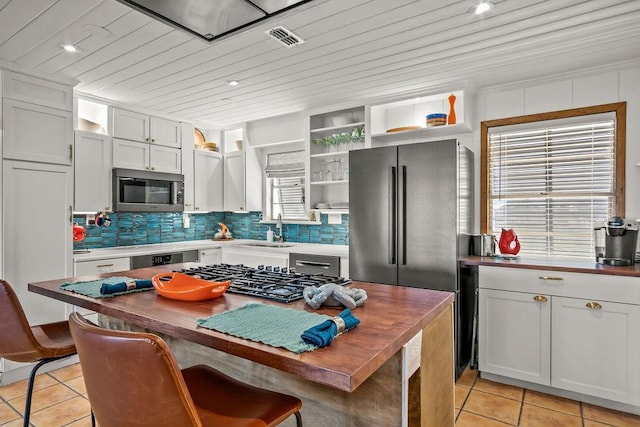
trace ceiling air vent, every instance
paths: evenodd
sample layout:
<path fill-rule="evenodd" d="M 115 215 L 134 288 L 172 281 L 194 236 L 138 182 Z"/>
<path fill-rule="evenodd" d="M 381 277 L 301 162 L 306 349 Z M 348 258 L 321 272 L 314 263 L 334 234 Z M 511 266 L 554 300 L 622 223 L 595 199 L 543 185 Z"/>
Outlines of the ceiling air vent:
<path fill-rule="evenodd" d="M 274 28 L 267 31 L 266 32 L 270 37 L 282 43 L 285 47 L 290 48 L 305 42 L 301 38 L 285 28 L 280 26 Z"/>

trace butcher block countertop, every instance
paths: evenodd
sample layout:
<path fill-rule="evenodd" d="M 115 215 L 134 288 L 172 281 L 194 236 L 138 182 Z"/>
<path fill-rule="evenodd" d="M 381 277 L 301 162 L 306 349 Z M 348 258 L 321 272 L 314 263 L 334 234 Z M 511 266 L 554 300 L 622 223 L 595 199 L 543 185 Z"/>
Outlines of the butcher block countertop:
<path fill-rule="evenodd" d="M 523 257 L 513 260 L 508 260 L 495 257 L 470 256 L 463 259 L 465 265 L 476 265 L 529 269 L 558 271 L 593 274 L 601 274 L 619 276 L 623 276 L 640 277 L 640 264 L 635 264 L 631 266 L 612 266 L 600 264 L 594 261 L 558 259 L 547 258 Z"/>
<path fill-rule="evenodd" d="M 216 299 L 198 302 L 184 302 L 165 298 L 152 291 L 139 292 L 110 298 L 96 299 L 59 289 L 60 284 L 66 281 L 93 280 L 114 275 L 113 273 L 76 278 L 45 281 L 27 285 L 30 291 L 101 313 L 153 331 L 200 344 L 322 384 L 344 391 L 352 392 L 394 355 L 415 335 L 433 323 L 437 316 L 450 307 L 453 301 L 453 293 L 372 283 L 352 282 L 351 287 L 364 289 L 368 295 L 368 299 L 363 306 L 352 311 L 362 321 L 358 327 L 338 337 L 330 346 L 311 352 L 299 354 L 199 327 L 196 320 L 240 307 L 249 302 L 257 302 L 313 312 L 302 300 L 287 304 L 237 294 L 227 293 Z M 119 272 L 115 275 L 136 278 L 149 278 L 158 273 L 196 266 L 193 262 Z M 316 312 L 336 316 L 341 309 L 333 308 L 322 308 Z"/>

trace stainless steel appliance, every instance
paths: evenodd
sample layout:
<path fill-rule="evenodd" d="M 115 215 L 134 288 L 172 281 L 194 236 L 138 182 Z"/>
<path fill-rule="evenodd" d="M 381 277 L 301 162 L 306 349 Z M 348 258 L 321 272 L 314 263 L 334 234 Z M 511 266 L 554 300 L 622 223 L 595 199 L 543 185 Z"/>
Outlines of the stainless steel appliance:
<path fill-rule="evenodd" d="M 289 269 L 294 270 L 299 273 L 320 274 L 337 277 L 340 276 L 340 257 L 336 256 L 312 254 L 292 253 L 289 254 Z"/>
<path fill-rule="evenodd" d="M 117 168 L 113 168 L 113 203 L 115 212 L 180 212 L 184 210 L 184 175 Z"/>
<path fill-rule="evenodd" d="M 285 268 L 270 266 L 260 266 L 254 268 L 241 265 L 217 264 L 179 270 L 183 273 L 211 281 L 221 281 L 232 280 L 227 292 L 236 293 L 265 298 L 287 303 L 303 298 L 302 291 L 306 286 L 318 286 L 328 283 L 334 283 L 340 285 L 347 285 L 352 282 L 348 279 L 320 274 L 314 274 L 295 272 Z"/>
<path fill-rule="evenodd" d="M 351 279 L 455 292 L 456 374 L 460 375 L 469 360 L 471 350 L 473 315 L 475 300 L 475 283 L 471 269 L 461 265 L 460 259 L 469 254 L 473 207 L 473 153 L 455 140 L 448 140 L 351 151 L 349 155 L 349 195 L 350 207 L 349 230 L 349 263 Z"/>
<path fill-rule="evenodd" d="M 140 268 L 184 262 L 196 262 L 198 259 L 198 250 L 188 250 L 190 251 L 186 251 L 158 254 L 153 254 L 133 256 L 131 259 L 133 269 Z"/>
<path fill-rule="evenodd" d="M 617 266 L 626 266 L 634 264 L 638 232 L 638 227 L 626 222 L 622 217 L 613 217 L 608 220 L 605 226 L 595 228 L 595 244 L 596 260 L 598 263 Z"/>

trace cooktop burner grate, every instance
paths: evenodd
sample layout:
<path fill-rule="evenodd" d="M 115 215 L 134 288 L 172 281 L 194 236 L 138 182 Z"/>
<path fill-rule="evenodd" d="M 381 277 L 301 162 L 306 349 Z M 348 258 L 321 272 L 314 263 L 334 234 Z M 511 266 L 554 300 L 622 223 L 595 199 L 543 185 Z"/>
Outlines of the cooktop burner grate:
<path fill-rule="evenodd" d="M 217 264 L 179 270 L 180 272 L 209 281 L 221 281 L 232 280 L 227 292 L 242 294 L 265 298 L 287 303 L 303 298 L 302 291 L 306 286 L 318 286 L 328 283 L 333 283 L 341 285 L 350 285 L 351 280 L 340 277 L 333 277 L 320 274 L 314 274 L 298 273 L 286 268 L 267 266 L 249 267 L 242 265 Z"/>

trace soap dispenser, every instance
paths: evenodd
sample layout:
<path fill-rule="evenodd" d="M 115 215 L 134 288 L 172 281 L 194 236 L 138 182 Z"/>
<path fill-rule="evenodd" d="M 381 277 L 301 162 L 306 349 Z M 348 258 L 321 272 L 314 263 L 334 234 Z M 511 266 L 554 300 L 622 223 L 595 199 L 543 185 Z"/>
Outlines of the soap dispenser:
<path fill-rule="evenodd" d="M 274 232 L 270 229 L 272 228 L 268 227 L 267 235 L 266 237 L 266 241 L 270 243 L 273 242 L 274 236 Z"/>

